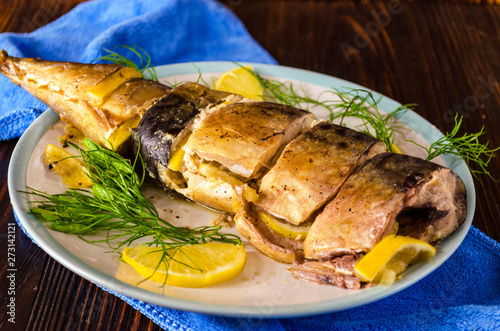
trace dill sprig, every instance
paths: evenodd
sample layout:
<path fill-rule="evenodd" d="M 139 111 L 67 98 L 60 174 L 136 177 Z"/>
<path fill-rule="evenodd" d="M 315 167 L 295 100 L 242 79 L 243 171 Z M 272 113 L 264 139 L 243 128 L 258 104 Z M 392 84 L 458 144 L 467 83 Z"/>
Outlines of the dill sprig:
<path fill-rule="evenodd" d="M 111 249 L 115 251 L 125 246 L 129 246 L 137 240 L 144 238 L 148 239 L 146 245 L 158 247 L 163 256 L 160 260 L 157 268 L 162 264 L 166 265 L 168 270 L 168 265 L 180 248 L 187 245 L 211 242 L 220 242 L 234 244 L 241 244 L 241 240 L 237 235 L 220 233 L 221 226 L 203 226 L 194 228 L 182 227 L 177 227 L 162 219 L 155 207 L 148 199 L 143 196 L 140 189 L 145 177 L 144 165 L 139 153 L 132 163 L 113 151 L 105 149 L 88 139 L 83 140 L 84 149 L 70 142 L 65 142 L 77 150 L 84 162 L 93 183 L 91 191 L 79 189 L 69 189 L 60 194 L 50 194 L 33 189 L 25 193 L 38 199 L 30 201 L 31 205 L 30 211 L 35 214 L 41 216 L 43 221 L 49 222 L 53 230 L 77 235 L 82 239 L 90 243 L 106 242 Z M 106 233 L 106 239 L 88 240 L 84 237 L 96 233 Z M 140 178 L 134 170 L 137 165 L 143 174 Z M 195 265 L 188 265 L 192 268 L 199 268 Z"/>
<path fill-rule="evenodd" d="M 198 67 L 194 62 L 190 63 L 197 69 L 198 75 L 198 76 L 195 82 L 197 83 L 205 86 L 212 89 L 214 88 L 215 83 L 210 84 L 203 78 L 203 74 L 200 67 Z M 174 88 L 180 85 L 189 82 L 193 82 L 191 81 L 173 81 L 175 82 L 170 82 L 166 83 L 171 87 Z"/>
<path fill-rule="evenodd" d="M 385 113 L 381 112 L 378 106 L 380 99 L 375 99 L 372 92 L 361 89 L 352 89 L 346 92 L 335 90 L 335 95 L 341 100 L 334 102 L 336 111 L 331 113 L 331 121 L 340 118 L 340 124 L 342 124 L 345 117 L 354 117 L 362 120 L 361 128 L 364 133 L 371 134 L 372 129 L 374 131 L 373 136 L 386 144 L 387 151 L 393 152 L 395 133 L 399 132 L 402 126 L 393 121 L 396 117 L 414 106 L 412 104 L 400 106 L 391 113 Z"/>
<path fill-rule="evenodd" d="M 134 47 L 124 45 L 120 45 L 115 47 L 122 47 L 130 51 L 138 57 L 138 63 L 114 51 L 103 49 L 110 54 L 100 57 L 92 62 L 103 60 L 133 68 L 140 72 L 143 76 L 143 78 L 152 80 L 154 81 L 158 81 L 158 78 L 155 69 L 151 64 L 151 58 L 149 54 L 142 48 L 138 46 L 134 45 Z"/>
<path fill-rule="evenodd" d="M 394 141 L 396 133 L 401 133 L 402 126 L 393 120 L 405 111 L 414 108 L 415 104 L 402 105 L 390 113 L 381 112 L 378 106 L 382 97 L 376 99 L 372 92 L 362 89 L 353 89 L 342 91 L 335 89 L 324 91 L 317 100 L 309 96 L 302 87 L 299 92 L 290 81 L 283 82 L 264 78 L 250 69 L 244 68 L 254 75 L 261 85 L 266 100 L 291 106 L 309 109 L 310 106 L 318 107 L 328 110 L 330 115 L 330 122 L 339 119 L 342 125 L 344 118 L 349 117 L 360 119 L 362 131 L 371 135 L 385 143 L 388 151 L 394 152 Z M 456 116 L 453 130 L 433 143 L 427 148 L 413 141 L 417 145 L 427 151 L 427 160 L 431 160 L 441 155 L 453 154 L 463 158 L 471 172 L 480 182 L 479 175 L 484 174 L 496 181 L 487 169 L 491 160 L 500 147 L 494 149 L 488 148 L 488 143 L 484 144 L 479 142 L 479 138 L 484 132 L 484 126 L 479 132 L 457 136 L 463 118 Z M 319 101 L 323 95 L 328 93 L 333 96 L 325 100 Z M 479 166 L 480 170 L 472 169 L 472 164 Z"/>
<path fill-rule="evenodd" d="M 496 151 L 500 150 L 500 146 L 494 149 L 488 147 L 489 142 L 483 144 L 479 142 L 479 137 L 484 134 L 484 126 L 478 133 L 466 133 L 461 136 L 457 136 L 462 123 L 463 117 L 456 114 L 454 128 L 444 136 L 433 143 L 427 148 L 413 141 L 409 141 L 423 148 L 428 153 L 427 160 L 431 160 L 441 155 L 447 155 L 449 154 L 456 155 L 464 159 L 472 174 L 482 183 L 479 177 L 480 173 L 486 175 L 496 182 L 497 180 L 490 173 L 487 168 L 490 162 L 495 155 Z M 472 169 L 471 164 L 476 164 L 481 170 Z"/>
<path fill-rule="evenodd" d="M 361 89 L 350 89 L 343 92 L 339 90 L 325 90 L 320 97 L 325 94 L 331 94 L 333 97 L 322 101 L 309 96 L 303 88 L 298 89 L 294 87 L 293 83 L 289 81 L 282 82 L 268 79 L 262 77 L 248 68 L 243 67 L 251 73 L 259 82 L 264 92 L 264 98 L 269 101 L 307 109 L 311 107 L 319 107 L 327 110 L 330 115 L 330 122 L 340 118 L 340 125 L 342 125 L 345 117 L 353 117 L 362 120 L 361 131 L 365 132 L 382 141 L 386 144 L 387 151 L 393 152 L 395 134 L 402 127 L 391 120 L 404 111 L 405 111 L 415 106 L 411 104 L 400 106 L 391 113 L 387 114 L 380 111 L 378 107 L 379 100 L 375 99 L 374 95 L 369 91 Z"/>
<path fill-rule="evenodd" d="M 332 112 L 334 107 L 331 103 L 331 100 L 327 101 L 320 101 L 314 98 L 310 97 L 302 87 L 298 89 L 294 87 L 293 83 L 289 81 L 282 82 L 277 80 L 268 79 L 261 76 L 252 70 L 236 63 L 239 66 L 246 70 L 258 80 L 264 92 L 263 97 L 266 101 L 274 102 L 294 107 L 299 107 L 307 110 L 311 107 L 321 107 L 331 112 Z"/>

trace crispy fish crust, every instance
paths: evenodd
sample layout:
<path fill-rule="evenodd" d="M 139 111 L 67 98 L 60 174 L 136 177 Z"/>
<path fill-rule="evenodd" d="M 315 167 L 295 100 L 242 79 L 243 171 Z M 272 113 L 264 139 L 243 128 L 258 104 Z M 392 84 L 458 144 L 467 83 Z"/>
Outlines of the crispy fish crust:
<path fill-rule="evenodd" d="M 19 58 L 11 57 L 3 49 L 0 53 L 0 73 L 10 78 L 12 82 L 20 86 L 46 104 L 60 115 L 62 120 L 72 124 L 83 132 L 85 136 L 105 146 L 106 140 L 120 126 L 135 117 L 139 119 L 154 102 L 167 93 L 170 88 L 159 83 L 143 79 L 135 79 L 125 83 L 116 90 L 101 104 L 97 105 L 88 96 L 88 90 L 101 82 L 124 66 L 113 64 L 87 64 L 68 62 L 45 61 L 39 59 Z"/>
<path fill-rule="evenodd" d="M 201 158 L 208 161 L 215 161 L 221 164 L 237 175 L 247 178 L 252 178 L 256 176 L 261 168 L 269 169 L 270 162 L 280 147 L 291 140 L 305 128 L 307 128 L 315 117 L 311 113 L 295 108 L 279 104 L 264 102 L 239 102 L 225 105 L 212 111 L 208 111 L 203 114 L 186 144 L 186 149 L 196 154 Z"/>
<path fill-rule="evenodd" d="M 370 136 L 323 120 L 287 145 L 274 167 L 263 177 L 259 192 L 260 197 L 256 204 L 260 208 L 275 216 L 297 225 L 307 220 L 311 214 L 321 207 L 336 194 L 344 182 L 357 167 L 369 158 L 386 150 L 385 144 Z"/>
<path fill-rule="evenodd" d="M 396 220 L 400 223 L 399 233 L 434 244 L 438 243 L 450 235 L 464 222 L 466 214 L 466 193 L 464 184 L 452 170 L 412 156 L 389 153 L 383 153 L 372 158 L 357 170 L 346 182 L 337 196 L 316 219 L 309 232 L 304 243 L 304 254 L 307 259 L 324 260 L 347 254 L 354 255 L 368 252 L 384 237 L 392 231 Z"/>
<path fill-rule="evenodd" d="M 170 157 L 179 141 L 184 137 L 185 131 L 189 131 L 190 127 L 202 109 L 207 107 L 216 106 L 226 101 L 230 93 L 212 90 L 195 83 L 185 83 L 173 89 L 165 96 L 148 109 L 142 118 L 138 126 L 134 129 L 133 144 L 134 152 L 140 151 L 141 155 L 144 159 L 146 168 L 152 177 L 165 189 L 172 189 L 172 185 L 169 185 L 169 179 L 158 170 L 167 171 L 167 167 Z"/>

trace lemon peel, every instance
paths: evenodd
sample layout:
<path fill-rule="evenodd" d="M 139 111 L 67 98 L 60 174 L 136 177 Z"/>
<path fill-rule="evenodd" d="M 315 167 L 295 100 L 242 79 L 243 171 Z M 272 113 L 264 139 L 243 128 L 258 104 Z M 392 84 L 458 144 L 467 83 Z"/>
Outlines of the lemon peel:
<path fill-rule="evenodd" d="M 436 249 L 428 243 L 414 238 L 403 236 L 389 235 L 383 239 L 368 253 L 357 263 L 354 269 L 354 275 L 361 281 L 385 285 L 391 285 L 396 279 L 409 265 L 428 260 L 436 254 Z"/>
<path fill-rule="evenodd" d="M 215 89 L 240 95 L 247 98 L 261 101 L 264 100 L 262 96 L 263 92 L 260 82 L 251 71 L 253 71 L 252 66 L 246 66 L 244 67 L 240 67 L 227 71 L 220 76 L 216 82 L 214 87 Z"/>
<path fill-rule="evenodd" d="M 180 247 L 174 255 L 172 259 L 162 260 L 163 250 L 159 247 L 153 247 L 144 245 L 140 245 L 133 247 L 126 247 L 122 252 L 122 259 L 131 266 L 142 276 L 150 280 L 163 284 L 180 287 L 198 288 L 211 286 L 223 283 L 236 278 L 244 268 L 246 260 L 246 253 L 243 245 L 235 245 L 223 243 L 207 243 L 203 244 L 197 244 Z M 168 249 L 167 254 L 172 255 L 175 249 Z"/>
<path fill-rule="evenodd" d="M 65 150 L 52 144 L 48 144 L 44 153 L 44 160 L 51 170 L 62 177 L 62 180 L 65 185 L 70 188 L 85 188 L 90 187 L 94 185 L 87 174 L 85 166 L 83 162 L 72 154 Z"/>

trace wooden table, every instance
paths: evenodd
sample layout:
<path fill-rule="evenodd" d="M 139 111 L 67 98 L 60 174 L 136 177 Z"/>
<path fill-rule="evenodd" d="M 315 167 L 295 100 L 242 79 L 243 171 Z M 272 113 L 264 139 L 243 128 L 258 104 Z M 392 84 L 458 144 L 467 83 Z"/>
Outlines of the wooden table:
<path fill-rule="evenodd" d="M 245 24 L 252 35 L 280 64 L 319 72 L 349 80 L 377 91 L 402 103 L 418 103 L 416 111 L 443 131 L 448 131 L 453 127 L 452 116 L 455 111 L 462 112 L 465 117 L 461 132 L 476 132 L 485 127 L 484 141 L 495 147 L 500 145 L 500 57 L 500 7 L 483 0 L 476 4 L 437 2 L 384 3 L 376 2 L 364 4 L 352 1 L 331 2 L 325 1 L 260 1 L 226 0 L 225 2 Z M 17 228 L 16 239 L 17 287 L 16 328 L 33 330 L 52 329 L 91 330 L 100 329 L 155 330 L 160 328 L 125 303 L 63 267 L 34 244 Z M 73 8 L 80 0 L 49 0 L 42 2 L 24 0 L 0 2 L 0 32 L 29 32 L 50 22 Z M 0 329 L 9 328 L 4 311 L 7 293 L 6 252 L 7 223 L 15 222 L 7 191 L 7 169 L 16 140 L 0 142 L 0 181 L 1 249 L 0 260 L 1 304 Z M 483 186 L 476 181 L 477 207 L 473 224 L 496 240 L 500 240 L 500 184 L 482 176 Z M 500 157 L 491 160 L 490 171 L 494 177 L 500 178 Z"/>

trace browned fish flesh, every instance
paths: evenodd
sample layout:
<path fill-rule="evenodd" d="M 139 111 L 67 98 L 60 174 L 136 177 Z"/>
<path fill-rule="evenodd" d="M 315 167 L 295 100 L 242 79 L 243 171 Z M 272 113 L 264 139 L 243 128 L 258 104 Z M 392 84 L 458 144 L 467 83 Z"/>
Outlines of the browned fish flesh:
<path fill-rule="evenodd" d="M 344 182 L 357 167 L 365 161 L 375 155 L 387 151 L 384 143 L 368 135 L 326 121 L 322 121 L 287 145 L 276 164 L 263 178 L 259 190 L 259 199 L 255 204 L 257 208 L 265 211 L 272 215 L 297 225 L 305 221 L 336 194 Z"/>
<path fill-rule="evenodd" d="M 344 182 L 354 170 L 366 160 L 386 150 L 385 144 L 372 137 L 345 127 L 336 125 L 325 121 L 321 121 L 288 144 L 282 153 L 277 162 L 263 178 L 259 190 L 259 199 L 252 205 L 240 211 L 235 217 L 235 221 L 238 231 L 244 236 L 260 251 L 269 257 L 281 262 L 292 263 L 298 251 L 302 250 L 302 238 L 286 238 L 270 229 L 255 211 L 263 211 L 297 226 L 307 220 L 314 221 L 314 213 L 334 197 Z"/>
<path fill-rule="evenodd" d="M 271 167 L 270 162 L 280 147 L 288 143 L 305 128 L 309 128 L 310 124 L 315 118 L 311 113 L 295 108 L 279 104 L 264 102 L 252 102 L 248 101 L 228 104 L 215 109 L 206 111 L 200 115 L 200 120 L 194 125 L 192 133 L 184 148 L 204 160 L 217 162 L 233 173 L 246 178 L 254 178 L 263 167 L 266 171 Z"/>
<path fill-rule="evenodd" d="M 344 185 L 335 199 L 327 205 L 311 227 L 304 242 L 304 252 L 305 262 L 291 268 L 296 278 L 320 281 L 322 276 L 307 275 L 315 270 L 309 263 L 315 261 L 323 263 L 339 257 L 352 256 L 358 257 L 368 252 L 383 238 L 391 233 L 413 237 L 435 245 L 448 237 L 466 220 L 466 192 L 464 184 L 452 170 L 412 156 L 390 153 L 383 153 L 372 158 L 354 172 Z M 321 268 L 320 274 L 324 275 L 325 269 Z M 330 267 L 332 273 L 339 272 Z"/>

